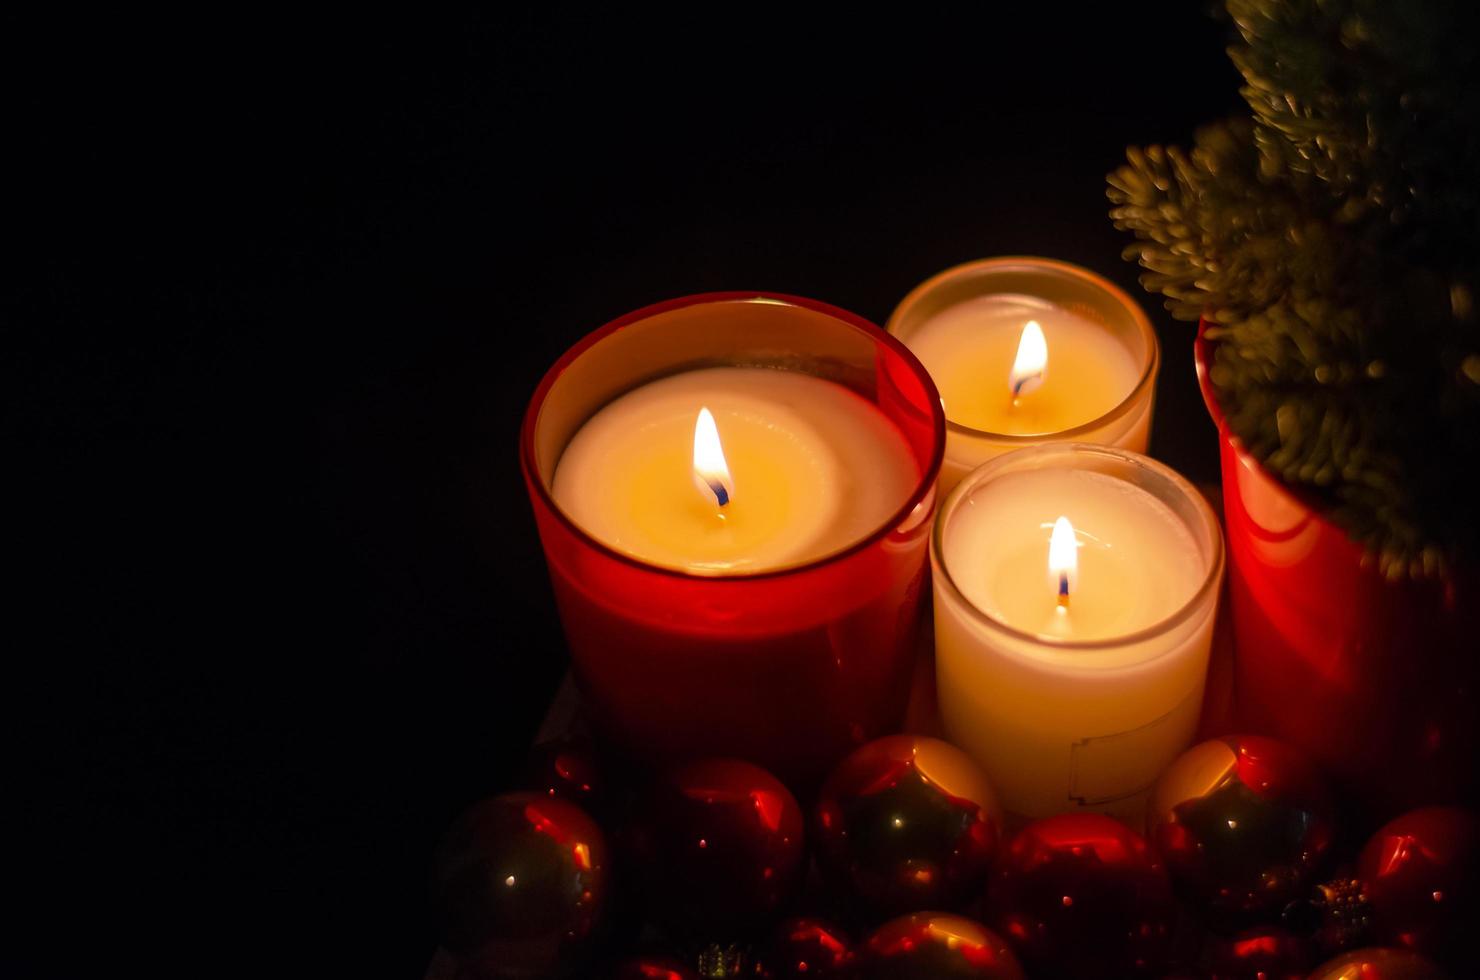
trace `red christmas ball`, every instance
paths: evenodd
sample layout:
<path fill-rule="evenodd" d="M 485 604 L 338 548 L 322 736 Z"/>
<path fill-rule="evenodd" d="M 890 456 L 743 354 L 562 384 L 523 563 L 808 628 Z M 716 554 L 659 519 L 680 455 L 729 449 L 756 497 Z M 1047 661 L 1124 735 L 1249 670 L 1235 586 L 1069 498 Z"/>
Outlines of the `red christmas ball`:
<path fill-rule="evenodd" d="M 1417 809 L 1388 822 L 1369 839 L 1359 858 L 1358 876 L 1365 886 L 1375 929 L 1380 940 L 1388 945 L 1407 947 L 1445 961 L 1473 942 L 1474 931 L 1480 920 L 1480 817 L 1468 809 L 1449 806 Z"/>
<path fill-rule="evenodd" d="M 1314 961 L 1314 951 L 1310 941 L 1278 926 L 1259 926 L 1244 931 L 1229 939 L 1214 940 L 1208 952 L 1208 980 L 1304 980 Z"/>
<path fill-rule="evenodd" d="M 593 743 L 586 738 L 568 737 L 541 743 L 535 746 L 526 762 L 522 784 L 551 798 L 562 799 L 580 806 L 591 814 L 600 816 L 606 812 L 609 804 L 607 786 L 597 759 Z"/>
<path fill-rule="evenodd" d="M 999 936 L 976 921 L 948 913 L 919 912 L 894 919 L 879 927 L 863 944 L 859 964 L 858 980 L 1024 980 L 1023 970 L 1008 944 Z"/>
<path fill-rule="evenodd" d="M 578 968 L 591 947 L 606 903 L 609 865 L 605 837 L 592 819 L 577 806 L 533 792 L 503 794 L 476 804 L 457 818 L 438 848 L 433 873 L 434 899 L 445 947 L 459 954 L 480 977 L 560 976 Z"/>
<path fill-rule="evenodd" d="M 1047 818 L 1028 825 L 1011 840 L 997 865 L 989 889 L 990 924 L 1011 942 L 1031 971 L 1053 976 L 1090 977 L 1131 977 L 1156 975 L 1169 957 L 1176 909 L 1169 880 L 1154 852 L 1140 836 L 1110 817 L 1091 814 L 1073 814 Z"/>
<path fill-rule="evenodd" d="M 1309 976 L 1309 980 L 1449 980 L 1448 975 L 1426 957 L 1406 949 L 1387 947 L 1370 947 L 1344 953 L 1320 965 Z"/>
<path fill-rule="evenodd" d="M 690 938 L 717 939 L 746 935 L 765 925 L 795 889 L 803 867 L 804 823 L 800 807 L 788 789 L 770 773 L 745 761 L 717 759 L 692 763 L 667 772 L 649 792 L 628 834 L 634 876 L 640 878 L 649 912 L 655 921 Z"/>
<path fill-rule="evenodd" d="M 991 785 L 976 763 L 962 751 L 939 739 L 913 735 L 896 735 L 875 740 L 854 751 L 835 768 L 821 790 L 813 812 L 812 831 L 819 865 L 847 899 L 863 906 L 865 911 L 879 917 L 925 908 L 957 909 L 980 893 L 998 848 L 1003 814 Z"/>
<path fill-rule="evenodd" d="M 1209 740 L 1187 750 L 1162 774 L 1152 792 L 1149 825 L 1151 842 L 1157 847 L 1180 895 L 1219 927 L 1232 928 L 1275 914 L 1308 891 L 1330 850 L 1334 833 L 1334 812 L 1326 787 L 1313 765 L 1295 749 L 1270 738 L 1238 735 Z"/>
<path fill-rule="evenodd" d="M 690 967 L 673 958 L 660 956 L 641 956 L 627 959 L 620 963 L 611 975 L 611 980 L 698 980 L 697 975 Z"/>
<path fill-rule="evenodd" d="M 784 921 L 775 930 L 755 958 L 751 975 L 769 980 L 810 980 L 815 977 L 824 980 L 847 980 L 854 976 L 854 954 L 847 936 L 833 924 L 816 918 L 799 917 Z"/>

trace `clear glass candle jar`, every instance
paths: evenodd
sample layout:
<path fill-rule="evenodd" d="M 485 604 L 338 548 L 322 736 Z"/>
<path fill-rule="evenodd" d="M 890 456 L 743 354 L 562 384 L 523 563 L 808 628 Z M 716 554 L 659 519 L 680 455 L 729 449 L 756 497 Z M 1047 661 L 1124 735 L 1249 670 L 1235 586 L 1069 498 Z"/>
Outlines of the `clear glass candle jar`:
<path fill-rule="evenodd" d="M 1144 811 L 1145 793 L 1160 772 L 1188 745 L 1197 729 L 1224 565 L 1223 538 L 1217 518 L 1198 490 L 1169 468 L 1147 457 L 1114 448 L 1074 443 L 1039 446 L 1002 456 L 970 473 L 945 500 L 932 536 L 937 682 L 942 724 L 949 737 L 976 758 L 994 782 L 1008 811 L 1030 818 L 1085 811 L 1109 814 L 1135 825 Z M 1059 517 L 1071 522 L 1079 554 L 1073 596 L 1057 602 L 1051 551 Z"/>

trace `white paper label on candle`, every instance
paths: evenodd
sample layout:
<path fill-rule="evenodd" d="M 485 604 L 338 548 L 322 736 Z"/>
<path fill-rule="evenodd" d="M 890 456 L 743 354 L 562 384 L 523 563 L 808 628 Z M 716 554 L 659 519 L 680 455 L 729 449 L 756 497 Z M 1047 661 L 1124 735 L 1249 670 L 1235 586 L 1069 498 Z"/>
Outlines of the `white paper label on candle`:
<path fill-rule="evenodd" d="M 1139 795 L 1149 789 L 1171 759 L 1167 746 L 1183 744 L 1191 735 L 1199 713 L 1202 690 L 1200 685 L 1190 692 L 1171 710 L 1150 722 L 1128 731 L 1076 739 L 1070 745 L 1070 784 L 1066 803 L 1083 808 L 1101 807 Z M 1168 734 L 1169 728 L 1186 730 Z"/>

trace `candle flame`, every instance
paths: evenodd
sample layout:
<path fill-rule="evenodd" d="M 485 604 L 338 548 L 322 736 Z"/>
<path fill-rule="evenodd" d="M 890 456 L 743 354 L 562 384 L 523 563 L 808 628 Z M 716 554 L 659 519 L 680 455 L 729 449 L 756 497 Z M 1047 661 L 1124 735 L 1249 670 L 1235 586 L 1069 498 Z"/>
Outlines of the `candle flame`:
<path fill-rule="evenodd" d="M 734 486 L 723 451 L 714 417 L 707 407 L 701 407 L 697 417 L 694 432 L 693 463 L 693 476 L 696 485 L 707 500 L 712 500 L 723 509 L 734 496 Z"/>
<path fill-rule="evenodd" d="M 1039 388 L 1045 379 L 1048 357 L 1046 341 L 1039 323 L 1035 320 L 1028 320 L 1023 330 L 1013 367 L 1008 378 L 1013 399 Z"/>
<path fill-rule="evenodd" d="M 1048 562 L 1051 581 L 1057 595 L 1057 609 L 1067 610 L 1071 593 L 1074 589 L 1077 579 L 1077 539 L 1072 525 L 1067 517 L 1059 516 L 1054 524 L 1050 541 Z"/>

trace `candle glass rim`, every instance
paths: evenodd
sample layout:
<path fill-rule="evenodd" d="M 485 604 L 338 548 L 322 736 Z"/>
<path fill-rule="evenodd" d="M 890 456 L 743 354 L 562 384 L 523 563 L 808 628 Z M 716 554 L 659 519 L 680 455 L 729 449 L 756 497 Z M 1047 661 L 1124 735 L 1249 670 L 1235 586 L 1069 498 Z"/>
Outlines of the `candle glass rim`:
<path fill-rule="evenodd" d="M 1159 339 L 1145 310 L 1126 292 L 1102 276 L 1086 268 L 1065 261 L 1030 255 L 1009 255 L 969 261 L 943 270 L 916 286 L 897 304 L 884 328 L 892 337 L 905 315 L 925 297 L 947 282 L 972 273 L 1008 270 L 1015 267 L 1045 271 L 1080 280 L 1107 294 L 1129 312 L 1139 334 L 1147 344 L 1150 354 L 1137 381 L 1123 399 L 1106 412 L 1073 427 L 1041 433 L 1006 433 L 972 427 L 946 418 L 946 431 L 1011 445 L 1032 446 L 1050 439 L 1057 441 L 1072 441 L 1074 437 L 1087 434 L 1125 416 L 1137 407 L 1144 392 L 1154 384 L 1161 357 Z M 997 295 L 988 291 L 980 296 Z"/>
<path fill-rule="evenodd" d="M 914 511 L 935 492 L 945 453 L 945 415 L 939 393 L 929 373 L 905 343 L 862 316 L 824 302 L 788 294 L 765 291 L 722 291 L 686 295 L 641 307 L 619 317 L 585 335 L 562 354 L 543 375 L 528 403 L 520 429 L 520 464 L 527 482 L 552 514 L 581 541 L 604 556 L 640 570 L 681 580 L 720 582 L 758 581 L 798 574 L 837 563 L 870 548 L 906 523 Z M 931 457 L 905 503 L 875 529 L 842 548 L 796 564 L 751 571 L 704 574 L 649 562 L 609 546 L 582 527 L 558 504 L 539 471 L 536 459 L 536 430 L 540 409 L 553 386 L 565 369 L 602 340 L 625 327 L 669 311 L 704 303 L 748 302 L 792 306 L 821 314 L 861 333 L 898 356 L 923 385 L 933 432 Z"/>
<path fill-rule="evenodd" d="M 977 622 L 1010 638 L 1058 652 L 1102 651 L 1147 641 L 1177 628 L 1203 608 L 1210 594 L 1220 587 L 1227 555 L 1221 525 L 1208 500 L 1190 481 L 1165 464 L 1143 454 L 1099 444 L 1076 442 L 1054 442 L 1006 453 L 975 468 L 963 478 L 940 505 L 931 535 L 930 553 L 940 587 Z M 1020 630 L 981 609 L 964 594 L 952 575 L 944 556 L 944 536 L 946 523 L 968 493 L 998 475 L 998 471 L 1011 468 L 1034 457 L 1055 456 L 1069 457 L 1100 456 L 1137 466 L 1169 484 L 1191 500 L 1212 543 L 1212 552 L 1203 581 L 1181 606 L 1167 616 L 1133 632 L 1090 640 L 1076 640 Z M 1125 665 L 1083 665 L 1084 669 L 1116 670 Z M 1152 657 L 1136 663 L 1136 667 L 1160 658 Z"/>

